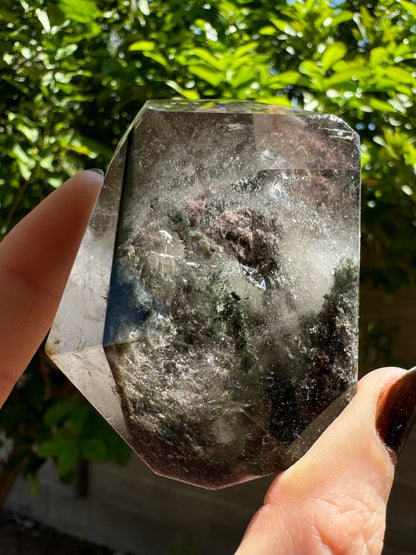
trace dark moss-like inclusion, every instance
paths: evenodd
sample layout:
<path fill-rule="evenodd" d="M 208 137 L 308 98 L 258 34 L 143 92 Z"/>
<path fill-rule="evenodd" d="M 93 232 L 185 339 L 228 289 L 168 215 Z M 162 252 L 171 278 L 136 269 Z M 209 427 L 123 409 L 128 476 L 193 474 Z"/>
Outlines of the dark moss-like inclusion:
<path fill-rule="evenodd" d="M 306 449 L 327 421 L 325 410 L 338 400 L 337 411 L 344 407 L 351 395 L 356 373 L 357 299 L 358 268 L 352 260 L 340 258 L 317 310 L 305 309 L 296 298 L 296 289 L 282 250 L 287 243 L 287 227 L 278 212 L 262 211 L 259 200 L 278 174 L 274 172 L 231 184 L 228 191 L 205 190 L 195 197 L 185 196 L 172 205 L 155 196 L 149 203 L 149 212 L 139 229 L 120 232 L 129 240 L 120 242 L 116 251 L 106 326 L 105 349 L 121 395 L 127 423 L 137 450 L 156 471 L 208 487 L 217 487 L 286 468 Z M 322 176 L 307 176 L 314 183 L 322 181 Z M 306 178 L 300 171 L 298 180 Z"/>

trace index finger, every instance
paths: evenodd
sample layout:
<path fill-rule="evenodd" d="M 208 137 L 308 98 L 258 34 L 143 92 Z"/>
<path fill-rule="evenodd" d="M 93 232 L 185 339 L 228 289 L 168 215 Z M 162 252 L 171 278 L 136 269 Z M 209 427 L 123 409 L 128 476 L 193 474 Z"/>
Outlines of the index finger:
<path fill-rule="evenodd" d="M 0 244 L 0 406 L 2 405 L 16 382 L 34 354 L 50 327 L 59 304 L 66 282 L 100 188 L 103 178 L 97 173 L 90 170 L 77 174 L 46 198 L 43 202 L 18 224 Z"/>

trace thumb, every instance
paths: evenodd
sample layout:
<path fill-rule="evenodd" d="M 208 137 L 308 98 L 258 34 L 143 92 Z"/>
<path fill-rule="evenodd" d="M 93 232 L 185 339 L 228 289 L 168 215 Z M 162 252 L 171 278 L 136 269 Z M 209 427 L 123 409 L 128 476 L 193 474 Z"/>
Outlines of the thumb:
<path fill-rule="evenodd" d="M 400 440 L 416 404 L 416 371 L 406 371 L 396 368 L 384 368 L 368 374 L 359 382 L 357 395 L 301 460 L 277 477 L 269 489 L 263 507 L 257 512 L 248 528 L 237 553 L 254 555 L 339 554 L 364 553 L 373 555 L 381 553 L 384 535 L 386 506 L 393 480 L 396 456 L 380 438 L 379 432 L 390 446 L 397 450 L 400 446 Z M 403 395 L 404 390 L 409 391 L 409 395 Z"/>

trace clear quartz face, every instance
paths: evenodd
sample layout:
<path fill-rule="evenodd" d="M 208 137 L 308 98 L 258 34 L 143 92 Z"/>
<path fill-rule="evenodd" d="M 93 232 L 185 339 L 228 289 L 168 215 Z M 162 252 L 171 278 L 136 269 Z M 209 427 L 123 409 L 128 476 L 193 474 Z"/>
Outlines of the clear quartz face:
<path fill-rule="evenodd" d="M 356 390 L 360 198 L 360 160 L 358 135 L 337 117 L 248 102 L 198 101 L 150 101 L 143 107 L 117 148 L 79 252 L 47 344 L 47 352 L 63 372 L 155 472 L 193 484 L 215 489 L 283 470 L 297 460 L 347 404 Z"/>

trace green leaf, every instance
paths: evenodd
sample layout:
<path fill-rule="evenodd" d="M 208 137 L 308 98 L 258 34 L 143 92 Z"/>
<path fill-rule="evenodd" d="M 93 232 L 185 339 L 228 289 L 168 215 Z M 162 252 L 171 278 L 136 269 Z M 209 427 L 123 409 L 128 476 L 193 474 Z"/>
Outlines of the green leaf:
<path fill-rule="evenodd" d="M 39 135 L 38 129 L 31 127 L 28 126 L 23 123 L 17 123 L 16 127 L 32 144 L 36 143 L 38 141 Z"/>
<path fill-rule="evenodd" d="M 183 88 L 178 84 L 172 80 L 168 80 L 166 83 L 167 85 L 177 92 L 182 96 L 190 100 L 198 100 L 200 97 L 197 91 L 193 89 L 187 89 Z"/>
<path fill-rule="evenodd" d="M 239 47 L 233 52 L 232 57 L 234 59 L 242 58 L 243 56 L 249 52 L 254 52 L 256 47 L 258 46 L 256 42 L 251 42 L 249 43 Z"/>
<path fill-rule="evenodd" d="M 62 178 L 58 177 L 53 177 L 53 176 L 47 178 L 47 182 L 50 186 L 54 188 L 58 188 L 62 183 Z"/>
<path fill-rule="evenodd" d="M 385 140 L 382 136 L 378 135 L 373 137 L 373 141 L 377 144 L 381 146 L 386 147 L 388 146 Z"/>
<path fill-rule="evenodd" d="M 323 54 L 322 58 L 322 62 L 323 70 L 326 71 L 332 67 L 335 63 L 344 57 L 347 51 L 346 45 L 338 42 L 328 46 Z"/>
<path fill-rule="evenodd" d="M 58 400 L 44 413 L 43 420 L 44 424 L 50 427 L 57 426 L 61 424 L 63 420 L 69 417 L 74 410 L 76 410 L 76 406 L 73 401 L 65 399 Z"/>
<path fill-rule="evenodd" d="M 80 458 L 80 454 L 79 449 L 76 442 L 73 441 L 61 450 L 57 458 L 57 464 L 59 473 L 61 477 L 64 477 L 70 473 L 74 468 L 77 462 Z"/>
<path fill-rule="evenodd" d="M 65 24 L 65 17 L 63 13 L 56 4 L 49 2 L 47 7 L 47 11 L 50 22 L 52 26 L 57 26 L 59 27 Z"/>
<path fill-rule="evenodd" d="M 386 48 L 382 47 L 379 47 L 372 49 L 370 53 L 370 65 L 374 66 L 378 66 L 386 62 L 386 61 L 389 57 L 389 54 Z"/>
<path fill-rule="evenodd" d="M 14 155 L 15 158 L 19 161 L 23 163 L 33 167 L 34 163 L 34 161 L 29 158 L 29 157 L 26 153 L 18 143 L 15 143 L 13 146 L 12 151 Z"/>
<path fill-rule="evenodd" d="M 414 19 L 416 19 L 416 4 L 413 2 L 412 2 L 405 0 L 400 0 L 400 4 L 409 12 Z"/>
<path fill-rule="evenodd" d="M 298 71 L 285 71 L 274 76 L 270 79 L 269 84 L 274 88 L 282 88 L 290 84 L 296 84 L 301 77 Z"/>
<path fill-rule="evenodd" d="M 84 439 L 80 442 L 80 456 L 87 459 L 99 461 L 107 461 L 109 458 L 109 453 L 107 448 L 105 444 L 102 440 L 94 438 Z"/>
<path fill-rule="evenodd" d="M 36 14 L 45 31 L 48 33 L 51 31 L 50 21 L 49 20 L 47 12 L 38 8 L 35 11 Z"/>
<path fill-rule="evenodd" d="M 73 134 L 72 133 L 66 135 L 59 138 L 59 141 L 62 147 L 68 150 L 81 154 L 85 155 L 89 158 L 95 158 L 99 155 L 100 147 L 99 143 L 96 142 L 82 136 Z"/>
<path fill-rule="evenodd" d="M 263 27 L 259 30 L 259 34 L 265 36 L 274 36 L 276 33 L 276 28 L 272 26 L 268 25 L 268 26 Z"/>
<path fill-rule="evenodd" d="M 74 438 L 58 437 L 43 442 L 38 445 L 37 452 L 38 456 L 46 458 L 53 457 L 57 457 L 62 451 L 73 447 L 74 443 Z"/>
<path fill-rule="evenodd" d="M 138 7 L 141 12 L 146 16 L 150 15 L 150 9 L 149 5 L 148 0 L 138 0 Z"/>
<path fill-rule="evenodd" d="M 79 45 L 73 44 L 69 44 L 65 46 L 57 49 L 55 57 L 56 60 L 61 60 L 72 55 L 77 49 Z"/>
<path fill-rule="evenodd" d="M 415 79 L 411 73 L 411 69 L 407 70 L 397 67 L 387 67 L 384 71 L 386 76 L 391 79 L 401 83 L 410 84 L 415 84 Z"/>
<path fill-rule="evenodd" d="M 191 52 L 193 55 L 204 61 L 214 69 L 222 71 L 224 68 L 224 59 L 222 58 L 216 57 L 207 50 L 200 48 L 194 48 Z"/>
<path fill-rule="evenodd" d="M 28 13 L 29 12 L 31 7 L 30 6 L 25 0 L 19 0 L 21 5 L 26 13 Z"/>
<path fill-rule="evenodd" d="M 398 83 L 392 78 L 377 77 L 377 78 L 373 80 L 371 84 L 368 85 L 368 88 L 373 91 L 388 91 L 388 92 L 392 91 L 396 92 L 398 89 Z"/>
<path fill-rule="evenodd" d="M 316 78 L 316 77 L 320 77 L 322 73 L 322 69 L 313 61 L 309 60 L 304 60 L 299 66 L 299 71 L 304 74 L 308 76 Z"/>
<path fill-rule="evenodd" d="M 169 67 L 169 64 L 163 55 L 160 53 L 148 51 L 143 51 L 144 56 L 151 59 L 155 61 L 161 65 L 166 69 L 170 68 Z"/>
<path fill-rule="evenodd" d="M 151 41 L 148 41 L 143 40 L 135 42 L 129 46 L 129 51 L 151 51 L 155 50 L 155 42 Z"/>
<path fill-rule="evenodd" d="M 275 17 L 269 17 L 272 22 L 279 30 L 288 35 L 294 37 L 297 35 L 297 31 L 286 21 Z"/>
<path fill-rule="evenodd" d="M 238 71 L 232 76 L 231 81 L 231 85 L 237 89 L 243 86 L 247 86 L 247 84 L 256 80 L 256 70 L 251 65 L 245 64 L 240 67 Z"/>
<path fill-rule="evenodd" d="M 316 5 L 316 0 L 306 0 L 305 4 L 304 2 L 305 9 L 305 13 L 307 14 L 311 12 L 312 12 Z"/>
<path fill-rule="evenodd" d="M 293 104 L 292 103 L 287 97 L 283 95 L 278 95 L 280 96 L 266 97 L 262 97 L 258 99 L 259 102 L 278 106 L 281 106 L 293 108 Z"/>
<path fill-rule="evenodd" d="M 41 158 L 39 163 L 42 169 L 49 170 L 53 167 L 55 156 L 55 152 L 49 152 L 51 153 L 45 155 Z"/>
<path fill-rule="evenodd" d="M 74 21 L 82 23 L 88 23 L 93 22 L 97 18 L 101 16 L 101 12 L 100 11 L 92 0 L 58 0 L 59 7 L 66 17 Z"/>
<path fill-rule="evenodd" d="M 398 112 L 405 113 L 407 112 L 406 108 L 400 100 L 399 98 L 392 98 L 388 100 L 388 103 L 393 107 L 394 111 Z"/>
<path fill-rule="evenodd" d="M 360 32 L 362 38 L 365 39 L 367 38 L 367 32 L 362 20 L 362 14 L 358 14 L 357 12 L 353 14 L 353 20 L 356 24 Z"/>
<path fill-rule="evenodd" d="M 132 453 L 131 449 L 128 445 L 120 436 L 114 429 L 107 425 L 106 428 L 105 437 L 103 434 L 103 437 L 111 458 L 115 462 L 123 465 L 127 463 L 131 457 Z"/>
<path fill-rule="evenodd" d="M 19 171 L 21 175 L 25 181 L 29 181 L 32 175 L 29 167 L 25 164 L 20 161 L 17 162 L 19 170 Z"/>
<path fill-rule="evenodd" d="M 337 28 L 340 24 L 353 19 L 353 12 L 346 10 L 342 10 L 340 13 L 332 17 L 332 21 L 329 27 L 333 27 Z"/>
<path fill-rule="evenodd" d="M 374 97 L 369 99 L 369 105 L 376 110 L 381 111 L 393 112 L 396 110 L 387 102 Z"/>
<path fill-rule="evenodd" d="M 335 73 L 325 80 L 326 87 L 330 88 L 335 85 L 340 85 L 343 83 L 348 83 L 354 80 L 363 79 L 369 75 L 369 70 L 366 68 L 359 68 L 355 68 L 347 69 L 343 71 L 339 71 Z"/>
<path fill-rule="evenodd" d="M 187 69 L 194 75 L 199 78 L 204 80 L 210 84 L 215 87 L 219 85 L 223 79 L 223 76 L 217 71 L 207 64 L 200 63 L 198 64 L 190 64 Z"/>
<path fill-rule="evenodd" d="M 406 195 L 411 196 L 415 193 L 409 185 L 404 185 L 400 187 L 402 188 L 401 189 Z"/>
<path fill-rule="evenodd" d="M 12 8 L 12 10 L 8 9 L 3 4 L 0 9 L 0 20 L 2 20 L 9 24 L 11 23 L 15 24 L 19 24 L 20 22 L 20 14 L 18 10 Z"/>
<path fill-rule="evenodd" d="M 90 406 L 88 404 L 80 402 L 74 408 L 70 416 L 68 423 L 68 429 L 72 435 L 77 437 L 82 435 L 84 427 L 86 423 L 91 410 Z"/>
<path fill-rule="evenodd" d="M 36 161 L 28 156 L 24 150 L 20 146 L 17 142 L 13 146 L 11 154 L 17 161 L 19 171 L 21 176 L 27 181 L 31 178 L 31 171 L 34 167 L 36 165 Z"/>

